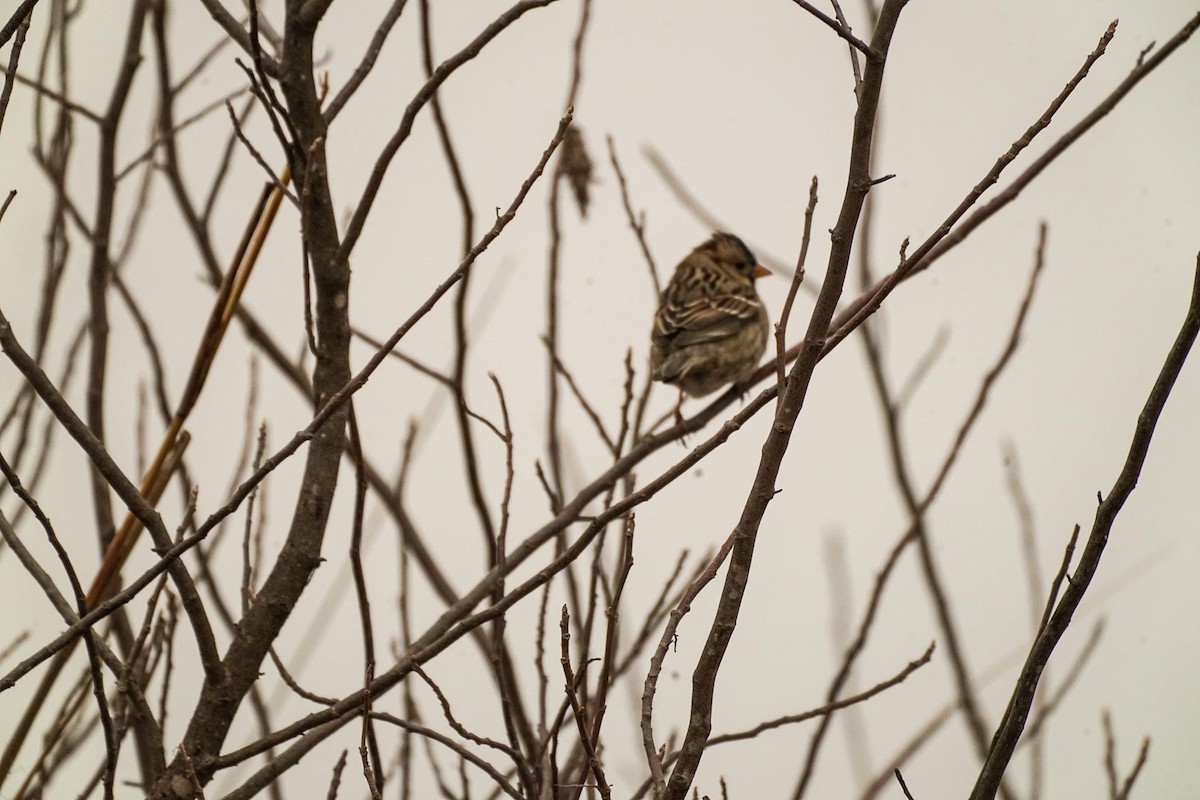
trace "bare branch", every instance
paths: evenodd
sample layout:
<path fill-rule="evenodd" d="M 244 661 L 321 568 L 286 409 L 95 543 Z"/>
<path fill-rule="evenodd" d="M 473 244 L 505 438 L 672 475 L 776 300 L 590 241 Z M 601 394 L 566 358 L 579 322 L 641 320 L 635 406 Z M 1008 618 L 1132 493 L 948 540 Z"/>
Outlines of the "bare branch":
<path fill-rule="evenodd" d="M 732 537 L 734 543 L 727 577 L 709 635 L 693 675 L 692 701 L 688 727 L 678 760 L 667 783 L 666 800 L 683 800 L 695 776 L 711 730 L 711 710 L 717 674 L 731 638 L 748 581 L 757 533 L 769 502 L 775 495 L 775 483 L 797 418 L 803 406 L 825 335 L 838 303 L 848 269 L 854 233 L 869 186 L 871 146 L 888 49 L 905 0 L 885 0 L 875 31 L 852 137 L 847 186 L 837 223 L 831 234 L 832 244 L 824 283 L 813 310 L 802 350 L 781 389 L 774 423 L 764 444 L 758 470 Z"/>
<path fill-rule="evenodd" d="M 1041 673 L 1070 622 L 1096 572 L 1117 515 L 1134 489 L 1148 453 L 1155 426 L 1200 329 L 1200 255 L 1198 255 L 1191 297 L 1186 318 L 1168 354 L 1137 422 L 1127 459 L 1109 494 L 1098 506 L 1093 524 L 1078 564 L 1062 596 L 1032 646 L 1003 718 L 994 737 L 991 749 L 971 795 L 972 800 L 982 800 L 993 797 L 1025 725 Z"/>
<path fill-rule="evenodd" d="M 843 23 L 830 17 L 819 10 L 806 0 L 792 0 L 795 4 L 801 7 L 830 28 L 854 48 L 862 53 L 870 60 L 880 60 L 884 57 L 876 52 L 873 48 L 854 36 L 847 26 Z"/>
<path fill-rule="evenodd" d="M 484 29 L 469 45 L 441 63 L 406 108 L 398 128 L 381 152 L 369 177 L 361 198 L 347 226 L 338 254 L 338 261 L 345 262 L 349 257 L 362 231 L 391 160 L 410 134 L 416 115 L 433 96 L 437 89 L 459 67 L 476 56 L 485 45 L 526 12 L 532 9 L 546 6 L 557 0 L 521 0 Z"/>

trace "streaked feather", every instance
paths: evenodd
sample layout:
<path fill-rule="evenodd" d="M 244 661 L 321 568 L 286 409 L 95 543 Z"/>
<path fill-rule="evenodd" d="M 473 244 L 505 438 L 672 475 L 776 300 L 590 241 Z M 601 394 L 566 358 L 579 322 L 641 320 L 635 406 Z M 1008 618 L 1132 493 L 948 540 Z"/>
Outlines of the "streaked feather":
<path fill-rule="evenodd" d="M 662 295 L 651 332 L 651 367 L 656 380 L 677 384 L 691 395 L 703 395 L 727 383 L 742 380 L 756 365 L 765 347 L 769 324 L 765 309 L 754 288 L 756 261 L 744 243 L 732 235 L 718 233 L 690 253 L 677 267 Z"/>

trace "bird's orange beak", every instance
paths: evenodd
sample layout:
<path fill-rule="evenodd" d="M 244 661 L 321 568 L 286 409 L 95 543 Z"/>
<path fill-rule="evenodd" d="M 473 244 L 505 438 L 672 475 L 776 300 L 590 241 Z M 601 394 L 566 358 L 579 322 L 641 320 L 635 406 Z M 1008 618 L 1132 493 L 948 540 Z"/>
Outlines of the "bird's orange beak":
<path fill-rule="evenodd" d="M 768 276 L 772 274 L 768 269 L 759 264 L 755 266 L 753 277 L 758 278 L 764 277 Z"/>

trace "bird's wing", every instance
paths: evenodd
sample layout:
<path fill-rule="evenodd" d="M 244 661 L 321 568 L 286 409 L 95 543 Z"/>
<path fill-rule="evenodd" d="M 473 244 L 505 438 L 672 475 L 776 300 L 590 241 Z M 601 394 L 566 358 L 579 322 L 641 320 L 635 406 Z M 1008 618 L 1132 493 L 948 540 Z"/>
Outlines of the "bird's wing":
<path fill-rule="evenodd" d="M 692 298 L 682 303 L 665 303 L 658 311 L 655 318 L 654 333 L 655 339 L 674 348 L 685 347 L 727 338 L 737 333 L 742 327 L 744 321 L 751 320 L 761 313 L 761 303 L 757 298 L 730 293 Z"/>

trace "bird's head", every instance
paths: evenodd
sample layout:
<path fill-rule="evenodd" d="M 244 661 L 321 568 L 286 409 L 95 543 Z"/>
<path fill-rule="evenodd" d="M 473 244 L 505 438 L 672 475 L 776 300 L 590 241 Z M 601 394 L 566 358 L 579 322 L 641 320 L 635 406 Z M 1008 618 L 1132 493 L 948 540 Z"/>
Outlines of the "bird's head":
<path fill-rule="evenodd" d="M 760 265 L 754 255 L 743 241 L 735 235 L 724 232 L 717 232 L 698 249 L 704 250 L 716 263 L 728 266 L 750 281 L 771 273 Z"/>

